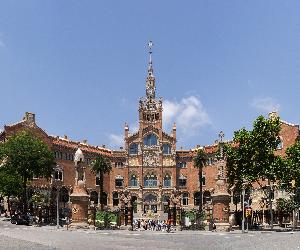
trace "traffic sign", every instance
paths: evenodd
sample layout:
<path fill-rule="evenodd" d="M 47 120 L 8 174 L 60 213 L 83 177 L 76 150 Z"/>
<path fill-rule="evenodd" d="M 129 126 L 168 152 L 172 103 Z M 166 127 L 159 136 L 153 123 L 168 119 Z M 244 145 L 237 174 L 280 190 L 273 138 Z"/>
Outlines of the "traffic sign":
<path fill-rule="evenodd" d="M 252 213 L 252 209 L 251 208 L 247 208 L 246 211 L 246 217 L 251 217 Z"/>

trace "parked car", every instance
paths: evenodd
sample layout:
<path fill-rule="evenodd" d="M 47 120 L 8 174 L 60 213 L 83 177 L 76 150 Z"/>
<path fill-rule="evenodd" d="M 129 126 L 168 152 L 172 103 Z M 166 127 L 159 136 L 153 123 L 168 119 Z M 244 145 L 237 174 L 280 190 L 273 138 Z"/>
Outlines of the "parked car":
<path fill-rule="evenodd" d="M 30 225 L 31 221 L 30 216 L 25 214 L 16 214 L 11 216 L 11 222 L 12 224 L 21 225 Z"/>

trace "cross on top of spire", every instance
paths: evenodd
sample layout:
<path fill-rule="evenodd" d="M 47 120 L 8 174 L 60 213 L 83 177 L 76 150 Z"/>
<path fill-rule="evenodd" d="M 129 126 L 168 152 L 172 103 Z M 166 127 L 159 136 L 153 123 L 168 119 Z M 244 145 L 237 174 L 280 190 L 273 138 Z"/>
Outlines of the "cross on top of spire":
<path fill-rule="evenodd" d="M 149 54 L 149 59 L 148 74 L 149 76 L 153 76 L 153 72 L 152 59 L 152 51 L 153 43 L 151 40 L 148 42 Z"/>

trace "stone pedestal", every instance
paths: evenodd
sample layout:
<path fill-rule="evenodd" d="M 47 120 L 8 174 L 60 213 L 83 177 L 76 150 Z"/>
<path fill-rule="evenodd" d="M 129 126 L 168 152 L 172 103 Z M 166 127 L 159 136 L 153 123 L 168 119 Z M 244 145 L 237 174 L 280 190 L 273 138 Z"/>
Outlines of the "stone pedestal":
<path fill-rule="evenodd" d="M 89 227 L 88 220 L 88 210 L 89 196 L 86 191 L 84 186 L 84 182 L 82 181 L 78 181 L 78 185 L 74 186 L 73 192 L 70 196 L 70 198 L 72 205 L 72 222 L 69 227 L 80 228 L 87 228 Z"/>
<path fill-rule="evenodd" d="M 120 208 L 121 223 L 120 227 L 123 228 L 128 228 L 128 229 L 132 228 L 132 199 L 131 192 L 126 188 L 122 191 L 121 191 L 119 196 L 120 198 L 119 208 Z"/>
<path fill-rule="evenodd" d="M 211 228 L 216 230 L 217 231 L 230 231 L 229 215 L 229 211 L 230 195 L 227 190 L 227 186 L 225 184 L 225 180 L 223 179 L 218 179 L 216 188 L 215 192 L 212 196 L 213 213 L 213 217 L 212 224 L 213 224 L 215 228 Z"/>

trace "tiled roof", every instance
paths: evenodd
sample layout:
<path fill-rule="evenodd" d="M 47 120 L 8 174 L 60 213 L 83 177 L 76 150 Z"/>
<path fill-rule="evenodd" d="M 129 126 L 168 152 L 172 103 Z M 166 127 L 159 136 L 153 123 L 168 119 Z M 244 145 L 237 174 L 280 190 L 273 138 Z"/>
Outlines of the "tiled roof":
<path fill-rule="evenodd" d="M 53 140 L 53 145 L 55 145 L 70 148 L 75 150 L 76 149 L 79 147 L 84 152 L 95 153 L 99 153 L 107 155 L 111 155 L 112 151 L 109 149 L 101 147 L 88 145 L 88 144 L 78 142 L 58 137 L 50 136 Z"/>
<path fill-rule="evenodd" d="M 295 124 L 291 123 L 281 120 L 280 121 L 280 122 L 290 126 L 298 126 L 299 128 L 299 124 Z"/>

